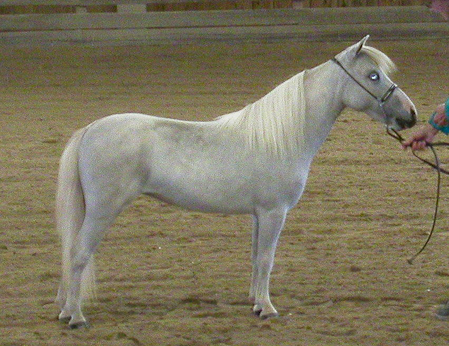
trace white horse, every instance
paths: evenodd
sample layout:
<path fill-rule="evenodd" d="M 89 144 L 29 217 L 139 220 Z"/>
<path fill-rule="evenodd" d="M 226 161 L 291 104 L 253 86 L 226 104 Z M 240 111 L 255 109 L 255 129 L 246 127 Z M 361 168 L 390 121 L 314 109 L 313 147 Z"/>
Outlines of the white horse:
<path fill-rule="evenodd" d="M 57 300 L 61 308 L 59 320 L 68 321 L 71 328 L 87 325 L 81 310 L 82 299 L 94 289 L 93 255 L 100 241 L 119 213 L 140 194 L 146 194 L 176 205 L 197 211 L 253 215 L 252 256 L 253 267 L 250 298 L 254 304 L 253 311 L 262 318 L 277 316 L 277 312 L 270 301 L 269 283 L 277 242 L 288 211 L 297 203 L 304 189 L 312 159 L 330 131 L 339 114 L 347 107 L 364 112 L 397 131 L 413 126 L 416 121 L 416 109 L 407 95 L 390 80 L 388 75 L 394 68 L 394 64 L 385 54 L 374 48 L 364 45 L 369 36 L 338 54 L 335 58 L 291 78 L 257 101 L 236 112 L 225 115 L 208 122 L 191 122 L 161 118 L 140 114 L 119 114 L 106 117 L 92 123 L 74 134 L 67 145 L 60 161 L 57 197 L 57 226 L 62 238 L 63 258 L 63 272 Z"/>

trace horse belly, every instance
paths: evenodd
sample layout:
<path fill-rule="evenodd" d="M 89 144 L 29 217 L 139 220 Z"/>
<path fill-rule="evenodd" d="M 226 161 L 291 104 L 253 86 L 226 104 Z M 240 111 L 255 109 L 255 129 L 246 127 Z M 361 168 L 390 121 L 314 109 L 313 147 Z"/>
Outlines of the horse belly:
<path fill-rule="evenodd" d="M 285 177 L 272 171 L 255 170 L 254 166 L 247 165 L 247 169 L 241 164 L 229 164 L 225 167 L 218 162 L 212 163 L 196 161 L 194 166 L 187 168 L 176 165 L 167 165 L 168 160 L 162 162 L 153 162 L 153 166 L 147 170 L 151 173 L 143 192 L 164 201 L 187 209 L 205 212 L 212 212 L 228 214 L 252 214 L 257 207 L 275 208 L 281 205 L 290 208 L 294 206 L 300 197 L 304 188 L 306 180 L 306 174 L 302 174 L 299 178 Z"/>
<path fill-rule="evenodd" d="M 245 189 L 237 189 L 228 185 L 227 188 L 222 184 L 205 180 L 199 183 L 197 179 L 189 179 L 185 177 L 181 179 L 177 179 L 173 177 L 162 179 L 154 179 L 145 187 L 144 194 L 150 195 L 168 203 L 182 207 L 186 209 L 204 212 L 231 214 L 240 214 L 251 213 L 253 209 L 252 202 L 249 191 L 242 191 Z"/>

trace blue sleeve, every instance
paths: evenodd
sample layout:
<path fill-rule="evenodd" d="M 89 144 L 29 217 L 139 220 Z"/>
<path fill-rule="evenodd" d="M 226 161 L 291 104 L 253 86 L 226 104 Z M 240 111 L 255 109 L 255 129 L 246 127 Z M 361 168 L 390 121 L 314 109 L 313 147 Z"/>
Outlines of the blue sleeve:
<path fill-rule="evenodd" d="M 446 118 L 448 121 L 449 124 L 449 97 L 448 97 L 445 103 L 445 112 Z"/>
<path fill-rule="evenodd" d="M 428 123 L 436 129 L 442 132 L 447 135 L 449 134 L 449 125 L 444 126 L 440 126 L 434 122 L 434 120 L 436 113 L 435 111 L 430 118 Z M 448 125 L 449 123 L 449 98 L 448 98 L 445 103 L 445 114 Z"/>

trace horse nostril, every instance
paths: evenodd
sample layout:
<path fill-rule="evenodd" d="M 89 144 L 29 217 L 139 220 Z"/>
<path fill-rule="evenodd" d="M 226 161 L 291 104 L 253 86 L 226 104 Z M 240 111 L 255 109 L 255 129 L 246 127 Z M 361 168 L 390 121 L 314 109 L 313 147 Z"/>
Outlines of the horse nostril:
<path fill-rule="evenodd" d="M 409 128 L 413 127 L 416 123 L 417 120 L 416 113 L 413 109 L 411 109 L 410 114 L 411 115 L 410 119 L 406 119 L 402 118 L 396 119 L 397 124 L 403 129 Z"/>

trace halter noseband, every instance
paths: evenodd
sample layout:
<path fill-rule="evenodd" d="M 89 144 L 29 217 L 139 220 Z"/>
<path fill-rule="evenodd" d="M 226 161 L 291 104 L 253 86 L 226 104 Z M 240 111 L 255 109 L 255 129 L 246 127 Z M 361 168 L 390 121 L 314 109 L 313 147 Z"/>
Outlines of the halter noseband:
<path fill-rule="evenodd" d="M 338 61 L 335 57 L 331 59 L 335 63 L 354 81 L 364 90 L 378 102 L 380 107 L 386 116 L 386 113 L 384 109 L 384 105 L 397 87 L 396 83 L 392 83 L 391 85 L 385 93 L 380 97 L 377 96 L 373 93 L 360 82 L 342 65 L 340 61 Z"/>

